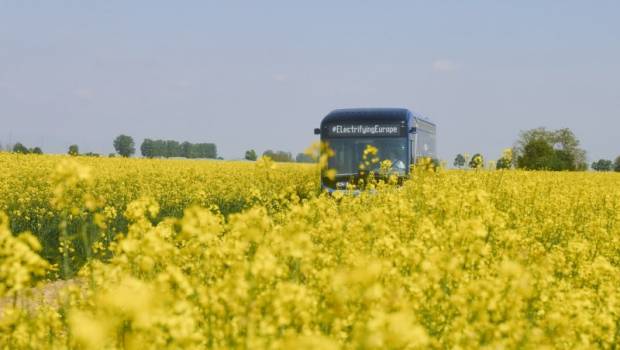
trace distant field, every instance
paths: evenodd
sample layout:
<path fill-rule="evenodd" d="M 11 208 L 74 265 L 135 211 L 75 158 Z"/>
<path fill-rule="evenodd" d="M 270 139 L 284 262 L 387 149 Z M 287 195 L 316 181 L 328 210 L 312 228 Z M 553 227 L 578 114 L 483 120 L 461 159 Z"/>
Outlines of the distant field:
<path fill-rule="evenodd" d="M 0 154 L 0 210 L 9 216 L 0 220 L 0 297 L 5 297 L 0 323 L 0 343 L 10 348 L 98 348 L 403 349 L 426 348 L 611 348 L 620 341 L 620 174 L 501 171 L 417 171 L 402 187 L 380 186 L 378 191 L 354 197 L 319 195 L 316 167 L 291 164 L 81 158 Z M 61 275 L 81 281 L 58 293 L 58 302 L 45 301 L 33 310 L 27 291 L 34 281 Z M 9 233 L 30 230 L 42 245 L 42 253 L 53 266 L 37 255 L 37 241 L 26 235 L 16 239 Z"/>

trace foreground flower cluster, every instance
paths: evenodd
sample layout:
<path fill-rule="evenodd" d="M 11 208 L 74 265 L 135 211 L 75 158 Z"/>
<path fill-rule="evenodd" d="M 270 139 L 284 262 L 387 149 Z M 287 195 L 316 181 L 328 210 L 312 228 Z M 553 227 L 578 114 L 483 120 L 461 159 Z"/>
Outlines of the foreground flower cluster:
<path fill-rule="evenodd" d="M 134 193 L 140 196 L 117 209 L 127 225 L 105 246 L 98 240 L 79 240 L 89 252 L 87 262 L 52 301 L 42 295 L 48 285 L 44 282 L 31 290 L 26 288 L 51 269 L 62 269 L 37 258 L 38 245 L 31 235 L 11 236 L 7 219 L 0 218 L 0 272 L 4 302 L 0 302 L 0 344 L 7 348 L 151 349 L 174 348 L 320 349 L 529 348 L 614 348 L 620 341 L 620 176 L 613 174 L 561 173 L 502 171 L 419 171 L 401 187 L 379 186 L 377 190 L 354 197 L 297 194 L 311 170 L 289 167 L 290 179 L 271 164 L 248 165 L 247 170 L 268 172 L 259 181 L 282 181 L 280 189 L 248 180 L 247 192 L 267 200 L 255 200 L 237 212 L 223 212 L 217 203 L 189 202 L 181 215 L 162 215 L 168 194 L 153 191 L 154 184 L 183 179 L 158 164 L 115 161 L 117 173 L 140 171 L 132 167 L 153 165 L 164 172 L 155 178 L 141 177 Z M 77 163 L 64 163 L 52 176 L 29 180 L 32 187 L 50 186 L 49 205 L 55 212 L 61 238 L 69 236 L 97 237 L 112 225 L 102 195 L 111 185 L 96 176 L 103 171 Z M 209 182 L 192 163 L 171 163 L 192 188 L 240 185 L 234 181 Z M 60 244 L 67 259 L 78 253 Z M 73 216 L 83 216 L 80 226 L 70 221 Z"/>

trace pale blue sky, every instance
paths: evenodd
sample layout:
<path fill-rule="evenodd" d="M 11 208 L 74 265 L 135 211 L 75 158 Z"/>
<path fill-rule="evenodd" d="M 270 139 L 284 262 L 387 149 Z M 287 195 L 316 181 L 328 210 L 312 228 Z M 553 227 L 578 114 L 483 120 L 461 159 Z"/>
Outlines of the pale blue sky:
<path fill-rule="evenodd" d="M 239 158 L 247 148 L 301 151 L 315 139 L 312 130 L 331 109 L 347 107 L 407 107 L 422 113 L 437 123 L 439 156 L 451 162 L 457 152 L 480 152 L 495 159 L 503 148 L 511 146 L 520 130 L 542 126 L 551 128 L 570 127 L 581 140 L 590 160 L 620 155 L 620 2 L 616 1 L 417 1 L 254 1 L 52 1 L 0 0 L 0 143 L 20 141 L 30 146 L 41 145 L 46 152 L 65 152 L 70 143 L 80 144 L 81 151 L 112 152 L 112 139 L 122 132 L 133 136 L 139 145 L 144 137 L 216 143 L 223 157 Z"/>

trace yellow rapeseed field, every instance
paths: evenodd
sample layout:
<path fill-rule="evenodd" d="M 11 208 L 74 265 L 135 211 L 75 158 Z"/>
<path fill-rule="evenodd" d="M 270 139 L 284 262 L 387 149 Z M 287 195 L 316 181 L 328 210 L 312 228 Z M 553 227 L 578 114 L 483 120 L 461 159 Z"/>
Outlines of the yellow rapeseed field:
<path fill-rule="evenodd" d="M 0 348 L 5 349 L 392 349 L 468 349 L 617 348 L 620 338 L 620 174 L 501 171 L 454 171 L 418 169 L 403 186 L 378 185 L 376 190 L 355 196 L 319 194 L 316 167 L 278 164 L 263 159 L 257 163 L 83 158 L 0 154 L 0 263 Z M 61 278 L 69 280 L 53 301 L 43 298 L 51 280 Z"/>

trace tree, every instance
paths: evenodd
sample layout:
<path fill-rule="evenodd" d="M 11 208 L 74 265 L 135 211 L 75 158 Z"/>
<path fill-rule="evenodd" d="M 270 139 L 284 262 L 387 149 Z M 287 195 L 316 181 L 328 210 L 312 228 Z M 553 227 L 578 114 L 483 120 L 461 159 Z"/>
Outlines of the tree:
<path fill-rule="evenodd" d="M 552 164 L 551 162 L 550 170 L 559 171 L 566 170 L 573 171 L 578 170 L 582 170 L 583 164 L 575 162 L 575 155 L 567 150 L 561 149 L 554 150 L 554 156 Z M 587 165 L 584 166 L 587 168 Z"/>
<path fill-rule="evenodd" d="M 296 162 L 301 163 L 314 163 L 315 161 L 311 156 L 305 153 L 298 153 L 295 159 Z"/>
<path fill-rule="evenodd" d="M 182 157 L 189 158 L 195 158 L 194 149 L 194 145 L 193 145 L 189 142 L 186 141 L 180 144 L 180 152 Z"/>
<path fill-rule="evenodd" d="M 155 157 L 164 157 L 165 155 L 165 144 L 163 140 L 154 140 L 153 143 L 153 151 L 152 156 Z"/>
<path fill-rule="evenodd" d="M 78 156 L 79 154 L 79 149 L 78 145 L 74 144 L 72 145 L 70 145 L 68 150 L 68 154 L 72 156 Z"/>
<path fill-rule="evenodd" d="M 146 138 L 148 139 L 144 139 L 140 147 L 140 150 L 143 157 L 152 158 L 155 156 L 155 148 L 154 141 L 150 139 Z"/>
<path fill-rule="evenodd" d="M 497 160 L 496 164 L 496 168 L 497 170 L 506 169 L 510 169 L 511 167 L 511 163 L 507 161 L 503 158 L 501 158 Z"/>
<path fill-rule="evenodd" d="M 168 157 L 180 157 L 181 155 L 181 147 L 178 141 L 172 140 L 166 140 L 165 143 L 165 156 Z"/>
<path fill-rule="evenodd" d="M 215 159 L 220 158 L 217 154 L 217 148 L 215 144 L 211 143 L 197 143 L 199 144 L 194 144 L 194 151 L 196 155 L 196 158 L 204 158 Z"/>
<path fill-rule="evenodd" d="M 132 137 L 125 135 L 120 135 L 114 140 L 113 145 L 115 149 L 118 154 L 124 157 L 129 157 L 135 153 L 135 145 Z"/>
<path fill-rule="evenodd" d="M 579 141 L 575 135 L 571 130 L 566 128 L 553 131 L 548 130 L 544 128 L 538 128 L 521 132 L 519 139 L 516 143 L 514 149 L 517 161 L 517 167 L 524 168 L 518 164 L 521 158 L 529 164 L 528 169 L 568 170 L 587 170 L 586 153 L 583 149 L 579 148 Z M 533 158 L 531 154 L 524 158 L 525 154 L 525 147 L 535 141 L 534 147 L 530 147 L 530 151 L 542 151 L 546 152 L 545 158 L 546 164 L 539 164 L 543 159 L 539 154 Z M 551 148 L 553 155 L 548 154 L 549 148 Z M 542 142 L 546 143 L 550 147 L 542 146 Z M 538 168 L 532 168 L 529 166 L 535 166 Z M 534 161 L 534 163 L 528 163 L 530 161 Z"/>
<path fill-rule="evenodd" d="M 601 159 L 600 160 L 593 162 L 591 166 L 593 170 L 598 171 L 610 171 L 614 168 L 613 163 L 611 160 Z"/>
<path fill-rule="evenodd" d="M 22 144 L 18 142 L 13 147 L 13 152 L 18 153 L 24 154 L 28 154 L 29 152 L 28 148 L 26 147 Z"/>
<path fill-rule="evenodd" d="M 211 143 L 198 143 L 194 144 L 186 141 L 182 143 L 174 140 L 157 140 L 145 139 L 140 147 L 143 156 L 152 158 L 153 157 L 174 157 L 197 158 L 209 158 L 213 159 L 217 158 L 217 148 L 215 144 Z"/>
<path fill-rule="evenodd" d="M 292 162 L 293 160 L 292 154 L 290 152 L 280 151 L 266 150 L 268 151 L 263 152 L 263 156 L 269 157 L 271 159 L 276 162 Z"/>
<path fill-rule="evenodd" d="M 530 138 L 528 142 L 521 148 L 517 148 L 520 155 L 517 159 L 517 166 L 524 169 L 535 170 L 569 171 L 582 170 L 588 166 L 579 159 L 586 154 L 581 150 L 573 148 L 568 142 L 566 148 L 563 141 L 556 143 L 552 142 L 559 140 L 553 135 L 546 135 L 539 132 L 537 138 Z M 566 138 L 567 133 L 562 128 L 562 138 Z"/>
<path fill-rule="evenodd" d="M 539 170 L 550 169 L 551 165 L 554 161 L 555 156 L 553 147 L 543 138 L 529 140 L 527 144 L 525 144 L 517 161 L 517 165 L 519 168 L 533 170 Z"/>
<path fill-rule="evenodd" d="M 579 149 L 580 142 L 572 131 L 566 127 L 555 131 L 554 134 L 555 138 L 555 142 L 554 146 L 556 146 L 567 155 L 563 156 L 561 152 L 559 156 L 572 162 L 571 170 L 587 170 L 586 151 L 580 148 Z"/>
<path fill-rule="evenodd" d="M 620 172 L 620 156 L 619 156 L 615 159 L 614 164 L 614 171 L 616 172 Z"/>
<path fill-rule="evenodd" d="M 256 161 L 257 159 L 257 155 L 255 150 L 254 149 L 250 149 L 245 152 L 245 159 L 251 161 Z"/>
<path fill-rule="evenodd" d="M 469 167 L 473 169 L 480 169 L 484 167 L 484 160 L 483 156 L 479 153 L 476 153 L 472 158 L 469 163 Z"/>
<path fill-rule="evenodd" d="M 455 158 L 454 163 L 453 163 L 455 167 L 462 168 L 465 166 L 466 162 L 466 161 L 465 157 L 461 154 L 459 153 Z"/>
<path fill-rule="evenodd" d="M 37 147 L 32 148 L 30 151 L 30 153 L 35 154 L 43 154 L 43 152 L 41 148 L 37 146 Z"/>
<path fill-rule="evenodd" d="M 278 151 L 277 154 L 277 158 L 276 156 L 277 161 L 284 162 L 293 162 L 293 157 L 291 153 L 290 152 L 282 151 Z"/>
<path fill-rule="evenodd" d="M 503 150 L 502 157 L 496 161 L 496 169 L 500 170 L 503 169 L 509 169 L 512 167 L 513 159 L 513 153 L 512 149 L 508 148 Z"/>

